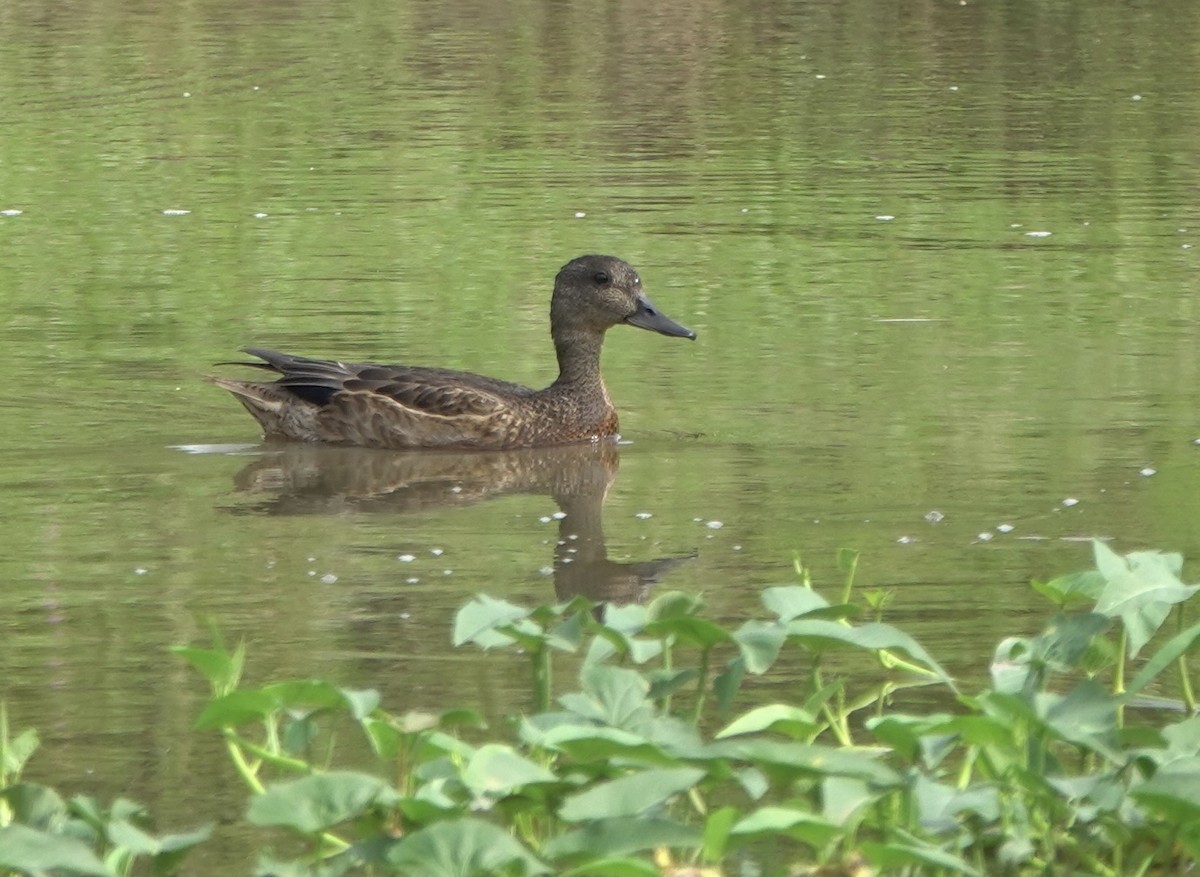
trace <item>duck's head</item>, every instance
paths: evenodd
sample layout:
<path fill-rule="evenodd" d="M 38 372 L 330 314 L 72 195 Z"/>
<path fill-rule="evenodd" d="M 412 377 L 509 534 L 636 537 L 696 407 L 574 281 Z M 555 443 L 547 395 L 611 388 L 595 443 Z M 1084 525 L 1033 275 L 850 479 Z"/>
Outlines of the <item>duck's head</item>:
<path fill-rule="evenodd" d="M 671 336 L 695 339 L 695 333 L 662 314 L 644 293 L 640 277 L 629 264 L 613 256 L 585 255 L 572 260 L 561 269 L 556 277 L 551 306 L 551 326 L 554 333 L 576 330 L 602 333 L 611 327 L 623 323 Z"/>

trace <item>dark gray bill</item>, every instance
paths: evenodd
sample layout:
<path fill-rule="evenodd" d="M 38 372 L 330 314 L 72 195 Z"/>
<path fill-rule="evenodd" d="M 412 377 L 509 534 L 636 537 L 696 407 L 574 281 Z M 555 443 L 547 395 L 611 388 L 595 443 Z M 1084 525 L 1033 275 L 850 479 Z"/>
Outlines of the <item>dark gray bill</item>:
<path fill-rule="evenodd" d="M 655 331 L 665 335 L 695 339 L 696 335 L 693 331 L 675 322 L 658 311 L 648 298 L 642 297 L 639 301 L 637 311 L 624 320 L 629 324 L 636 327 Z"/>

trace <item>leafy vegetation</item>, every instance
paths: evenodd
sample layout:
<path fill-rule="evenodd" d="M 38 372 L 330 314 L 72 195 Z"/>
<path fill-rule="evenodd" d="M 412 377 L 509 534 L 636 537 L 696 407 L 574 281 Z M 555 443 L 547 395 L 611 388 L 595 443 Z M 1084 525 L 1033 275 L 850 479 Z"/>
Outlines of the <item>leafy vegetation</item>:
<path fill-rule="evenodd" d="M 995 651 L 987 690 L 964 695 L 917 641 L 879 619 L 881 595 L 865 595 L 871 621 L 852 603 L 853 553 L 842 553 L 845 589 L 836 604 L 817 594 L 798 562 L 799 584 L 765 589 L 762 616 L 730 629 L 705 616 L 700 599 L 665 592 L 647 605 L 596 606 L 583 599 L 529 609 L 481 595 L 457 613 L 455 644 L 520 651 L 528 661 L 535 708 L 508 727 L 487 732 L 473 710 L 394 714 L 380 707 L 378 694 L 309 680 L 242 688 L 243 648 L 178 648 L 213 689 L 197 727 L 222 734 L 232 763 L 251 793 L 246 821 L 272 831 L 283 856 L 264 851 L 257 870 L 268 874 L 613 875 L 791 873 L 1147 875 L 1193 871 L 1200 846 L 1200 729 L 1187 659 L 1200 639 L 1200 625 L 1184 626 L 1183 605 L 1199 587 L 1182 584 L 1180 556 L 1148 551 L 1119 556 L 1097 541 L 1096 569 L 1033 585 L 1057 607 L 1039 634 L 1003 640 Z M 10 738 L 4 724 L 0 788 L 0 873 L 125 874 L 140 855 L 165 874 L 206 834 L 150 836 L 137 806 L 120 800 L 106 810 L 85 797 L 64 803 L 54 791 L 18 778 L 37 741 L 31 731 Z M 745 680 L 768 673 L 782 660 L 805 662 L 807 683 L 788 701 L 738 706 Z M 375 773 L 333 768 L 334 726 L 357 728 L 377 762 Z M 946 711 L 907 713 L 890 707 L 901 688 L 929 685 Z M 554 698 L 552 670 L 565 661 L 577 669 L 574 688 Z M 843 655 L 861 662 L 852 678 L 835 671 Z M 861 672 L 862 657 L 875 661 L 877 674 Z M 1179 698 L 1150 696 L 1166 686 Z"/>

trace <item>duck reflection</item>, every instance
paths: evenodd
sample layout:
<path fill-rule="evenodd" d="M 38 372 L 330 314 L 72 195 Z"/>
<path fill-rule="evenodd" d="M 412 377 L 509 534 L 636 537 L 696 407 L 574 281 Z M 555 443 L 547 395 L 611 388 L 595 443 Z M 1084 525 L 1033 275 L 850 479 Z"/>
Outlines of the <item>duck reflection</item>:
<path fill-rule="evenodd" d="M 265 452 L 235 475 L 235 488 L 258 499 L 240 510 L 279 515 L 338 514 L 349 512 L 413 513 L 469 504 L 508 494 L 545 494 L 551 496 L 560 509 L 557 540 L 553 551 L 553 574 L 556 597 L 563 601 L 579 594 L 595 601 L 619 603 L 641 602 L 661 576 L 695 555 L 669 557 L 621 563 L 608 558 L 602 518 L 604 502 L 619 469 L 619 450 L 614 442 L 600 442 L 556 447 L 484 452 L 419 451 L 399 452 L 293 443 L 267 444 Z"/>

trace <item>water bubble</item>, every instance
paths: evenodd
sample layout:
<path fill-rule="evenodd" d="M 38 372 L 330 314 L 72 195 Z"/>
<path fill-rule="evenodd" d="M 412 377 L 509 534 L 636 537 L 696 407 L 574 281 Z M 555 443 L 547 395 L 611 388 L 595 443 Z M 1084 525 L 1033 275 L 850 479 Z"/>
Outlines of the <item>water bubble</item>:
<path fill-rule="evenodd" d="M 1035 238 L 1043 238 L 1051 236 L 1053 233 L 1050 231 L 1034 231 L 1024 232 L 1025 236 Z"/>
<path fill-rule="evenodd" d="M 162 210 L 162 214 L 166 216 L 182 216 L 190 214 L 192 210 L 170 208 Z"/>
<path fill-rule="evenodd" d="M 996 530 L 1001 533 L 1008 533 L 1014 531 L 1014 526 L 1008 523 L 1004 523 L 996 526 Z"/>
<path fill-rule="evenodd" d="M 326 574 L 322 575 L 320 580 L 323 584 L 328 585 L 332 585 L 338 581 L 338 576 L 331 573 Z"/>
<path fill-rule="evenodd" d="M 22 215 L 23 211 L 19 209 L 5 209 L 0 211 L 0 215 L 8 217 L 13 217 Z"/>
<path fill-rule="evenodd" d="M 574 215 L 576 219 L 581 219 L 586 217 L 586 213 L 581 211 L 580 212 L 576 212 Z"/>
<path fill-rule="evenodd" d="M 398 561 L 407 563 L 415 561 L 415 555 L 411 554 L 403 554 L 396 556 Z"/>
<path fill-rule="evenodd" d="M 939 511 L 933 510 L 924 515 L 924 520 L 931 523 L 936 523 L 944 520 L 945 515 Z"/>
<path fill-rule="evenodd" d="M 414 584 L 419 583 L 420 580 L 419 577 L 410 577 L 405 580 L 407 584 Z"/>
<path fill-rule="evenodd" d="M 461 486 L 454 486 L 450 488 L 450 493 L 458 494 L 462 493 L 463 489 Z"/>
<path fill-rule="evenodd" d="M 911 544 L 916 541 L 913 537 L 907 536 L 902 536 L 897 539 L 897 544 Z"/>
<path fill-rule="evenodd" d="M 635 518 L 641 519 L 643 520 L 651 518 L 653 514 L 646 512 L 639 512 L 635 514 Z"/>
<path fill-rule="evenodd" d="M 1158 471 L 1152 467 L 1144 467 L 1138 473 L 1144 477 L 1149 477 L 1155 475 Z"/>
<path fill-rule="evenodd" d="M 896 218 L 894 215 L 882 214 L 880 215 L 876 215 L 874 218 L 879 221 L 890 221 Z"/>
<path fill-rule="evenodd" d="M 555 520 L 560 520 L 565 519 L 566 515 L 563 511 L 559 511 L 552 514 L 551 517 Z"/>
<path fill-rule="evenodd" d="M 724 526 L 723 522 L 716 520 L 710 520 L 705 525 L 707 528 L 715 530 L 720 529 Z"/>
<path fill-rule="evenodd" d="M 539 522 L 545 524 L 550 522 L 551 518 L 548 516 L 542 516 L 538 518 Z"/>
<path fill-rule="evenodd" d="M 1068 497 L 1061 501 L 1061 505 L 1065 507 L 1072 507 L 1078 504 L 1080 500 L 1072 497 Z"/>
<path fill-rule="evenodd" d="M 990 541 L 994 538 L 994 534 L 990 532 L 980 532 L 977 537 L 979 541 L 986 542 Z"/>
<path fill-rule="evenodd" d="M 269 214 L 262 212 L 257 212 L 253 214 L 253 217 L 259 219 L 264 218 L 268 218 Z"/>
<path fill-rule="evenodd" d="M 143 567 L 138 567 L 134 569 L 134 574 L 140 576 L 144 575 L 148 573 L 148 569 Z"/>
<path fill-rule="evenodd" d="M 1133 101 L 1140 101 L 1143 99 L 1142 95 L 1138 94 L 1133 94 L 1130 99 Z"/>
<path fill-rule="evenodd" d="M 433 548 L 430 552 L 434 557 L 441 556 L 444 552 L 443 548 Z"/>

